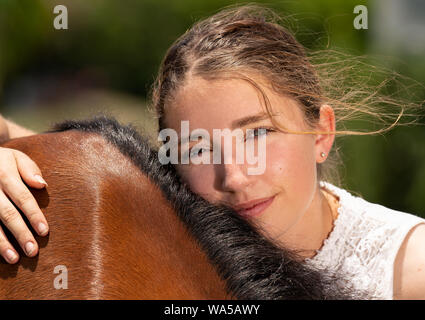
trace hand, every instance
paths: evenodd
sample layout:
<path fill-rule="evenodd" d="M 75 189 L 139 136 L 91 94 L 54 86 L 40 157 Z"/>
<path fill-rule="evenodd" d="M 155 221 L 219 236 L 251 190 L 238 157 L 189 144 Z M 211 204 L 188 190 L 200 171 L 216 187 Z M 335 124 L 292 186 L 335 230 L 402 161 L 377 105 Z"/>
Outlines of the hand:
<path fill-rule="evenodd" d="M 41 172 L 35 162 L 22 152 L 12 149 L 0 147 L 0 219 L 8 230 L 12 233 L 25 253 L 30 257 L 34 257 L 38 252 L 38 245 L 33 235 L 20 214 L 13 204 L 14 203 L 25 215 L 34 229 L 40 236 L 44 236 L 48 234 L 48 224 L 35 199 L 23 181 L 31 187 L 41 189 L 48 185 L 41 176 Z M 19 259 L 19 255 L 10 243 L 1 227 L 0 228 L 0 253 L 8 263 L 16 263 Z"/>

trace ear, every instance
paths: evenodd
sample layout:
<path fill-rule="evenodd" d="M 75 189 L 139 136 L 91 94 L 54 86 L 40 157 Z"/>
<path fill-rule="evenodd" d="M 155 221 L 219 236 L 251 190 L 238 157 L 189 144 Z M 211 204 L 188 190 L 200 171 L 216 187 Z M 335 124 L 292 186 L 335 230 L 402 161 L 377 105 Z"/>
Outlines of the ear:
<path fill-rule="evenodd" d="M 316 162 L 321 163 L 325 161 L 332 147 L 334 141 L 335 135 L 331 134 L 320 133 L 316 135 L 315 148 L 316 146 Z M 317 132 L 335 132 L 335 117 L 334 113 L 333 108 L 326 104 L 321 106 L 320 111 L 320 118 L 319 122 L 317 126 Z M 321 155 L 322 151 L 325 155 L 323 158 Z"/>

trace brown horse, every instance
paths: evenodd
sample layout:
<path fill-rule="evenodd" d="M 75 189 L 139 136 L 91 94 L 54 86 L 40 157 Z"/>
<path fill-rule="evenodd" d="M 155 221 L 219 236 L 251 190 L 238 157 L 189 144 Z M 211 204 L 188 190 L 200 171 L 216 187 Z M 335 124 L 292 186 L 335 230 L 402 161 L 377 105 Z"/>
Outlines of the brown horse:
<path fill-rule="evenodd" d="M 321 299 L 348 298 L 346 294 L 334 286 L 334 279 L 309 268 L 296 261 L 290 252 L 276 246 L 230 208 L 211 204 L 191 192 L 178 178 L 172 167 L 159 164 L 157 153 L 133 127 L 120 125 L 116 120 L 102 116 L 90 120 L 62 122 L 51 131 L 42 134 L 11 140 L 1 146 L 16 149 L 28 154 L 39 166 L 49 186 L 42 190 L 31 189 L 50 224 L 50 235 L 36 238 L 40 245 L 39 256 L 30 259 L 20 250 L 21 259 L 15 266 L 0 261 L 0 298 L 5 299 L 224 299 L 231 298 L 254 299 Z M 18 248 L 10 233 L 6 232 L 9 239 Z"/>

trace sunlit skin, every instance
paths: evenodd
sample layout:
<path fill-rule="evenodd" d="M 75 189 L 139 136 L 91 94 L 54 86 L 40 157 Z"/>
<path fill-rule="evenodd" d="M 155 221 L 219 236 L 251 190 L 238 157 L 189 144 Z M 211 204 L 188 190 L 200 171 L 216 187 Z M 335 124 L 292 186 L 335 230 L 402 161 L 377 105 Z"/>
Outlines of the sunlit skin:
<path fill-rule="evenodd" d="M 240 129 L 269 128 L 277 130 L 266 134 L 266 171 L 260 175 L 247 175 L 247 169 L 251 164 L 236 164 L 234 145 L 232 164 L 178 164 L 176 167 L 183 180 L 190 186 L 191 190 L 213 203 L 224 203 L 231 206 L 257 199 L 276 196 L 270 206 L 258 216 L 252 218 L 274 239 L 289 248 L 307 250 L 301 255 L 311 258 L 321 246 L 333 227 L 332 215 L 335 215 L 336 209 L 332 210 L 326 197 L 319 187 L 316 172 L 316 165 L 327 158 L 320 156 L 321 151 L 328 155 L 334 140 L 334 135 L 328 134 L 309 135 L 303 134 L 290 134 L 278 131 L 269 118 L 246 125 Z M 212 140 L 214 129 L 236 129 L 231 124 L 244 117 L 257 114 L 266 111 L 257 90 L 245 80 L 237 79 L 205 80 L 194 76 L 175 94 L 172 104 L 166 106 L 165 123 L 167 127 L 176 130 L 180 134 L 180 124 L 184 119 L 189 121 L 191 131 L 196 128 L 202 128 L 208 131 Z M 279 95 L 262 85 L 270 101 L 275 118 L 290 130 L 312 130 L 304 124 L 302 113 L 295 100 Z M 319 125 L 315 131 L 334 131 L 335 127 L 334 113 L 331 107 L 324 105 L 321 109 L 321 117 Z M 191 142 L 191 147 L 198 142 Z"/>

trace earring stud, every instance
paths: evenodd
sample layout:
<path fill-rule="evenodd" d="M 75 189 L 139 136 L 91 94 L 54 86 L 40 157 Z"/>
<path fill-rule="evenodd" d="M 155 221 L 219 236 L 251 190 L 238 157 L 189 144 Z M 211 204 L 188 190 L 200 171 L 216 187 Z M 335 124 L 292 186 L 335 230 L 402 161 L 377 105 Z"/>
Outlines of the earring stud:
<path fill-rule="evenodd" d="M 325 153 L 323 152 L 320 153 L 321 157 L 325 157 Z"/>

